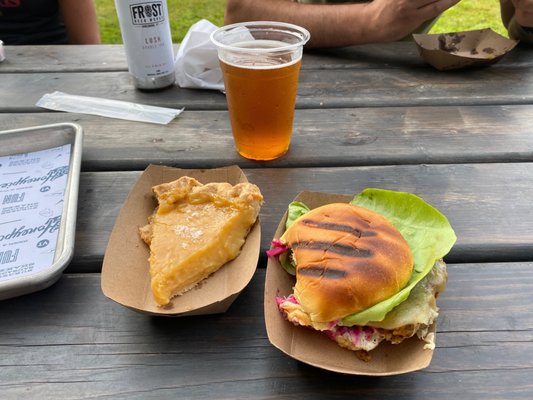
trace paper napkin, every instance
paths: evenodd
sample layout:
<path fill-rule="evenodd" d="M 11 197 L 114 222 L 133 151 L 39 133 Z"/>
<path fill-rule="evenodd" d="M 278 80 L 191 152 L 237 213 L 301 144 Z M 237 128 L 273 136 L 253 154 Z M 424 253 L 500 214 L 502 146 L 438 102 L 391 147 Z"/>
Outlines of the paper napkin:
<path fill-rule="evenodd" d="M 224 85 L 216 48 L 210 39 L 210 34 L 218 27 L 207 20 L 202 19 L 190 27 L 179 48 L 175 60 L 176 83 L 183 88 L 196 88 L 217 90 L 224 91 Z"/>

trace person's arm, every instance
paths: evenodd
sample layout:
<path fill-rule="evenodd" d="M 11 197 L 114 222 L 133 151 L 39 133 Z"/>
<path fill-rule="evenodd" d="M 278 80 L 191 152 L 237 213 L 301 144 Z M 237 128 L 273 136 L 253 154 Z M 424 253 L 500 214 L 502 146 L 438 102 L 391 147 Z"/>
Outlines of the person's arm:
<path fill-rule="evenodd" d="M 533 0 L 500 0 L 502 22 L 507 29 L 510 37 L 516 39 L 530 43 L 533 43 Z"/>
<path fill-rule="evenodd" d="M 100 36 L 95 7 L 93 0 L 58 0 L 61 12 L 63 17 L 68 38 L 71 44 L 100 44 Z"/>
<path fill-rule="evenodd" d="M 273 20 L 289 22 L 302 26 L 310 31 L 311 37 L 307 47 L 334 47 L 377 42 L 386 42 L 400 40 L 415 30 L 426 21 L 434 18 L 461 0 L 375 0 L 369 3 L 324 5 L 320 4 L 303 4 L 294 2 L 290 0 L 228 0 L 225 17 L 225 23 L 230 23 L 254 20 Z"/>

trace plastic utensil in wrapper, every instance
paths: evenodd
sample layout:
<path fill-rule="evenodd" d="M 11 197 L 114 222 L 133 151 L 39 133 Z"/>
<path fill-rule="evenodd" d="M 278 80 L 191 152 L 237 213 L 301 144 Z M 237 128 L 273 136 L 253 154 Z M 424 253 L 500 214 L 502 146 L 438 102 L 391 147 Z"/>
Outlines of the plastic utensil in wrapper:
<path fill-rule="evenodd" d="M 174 109 L 121 101 L 109 99 L 84 96 L 72 95 L 56 91 L 44 95 L 36 102 L 37 106 L 53 110 L 96 115 L 113 118 L 142 122 L 161 124 L 167 124 L 173 119 L 181 113 L 185 109 Z"/>

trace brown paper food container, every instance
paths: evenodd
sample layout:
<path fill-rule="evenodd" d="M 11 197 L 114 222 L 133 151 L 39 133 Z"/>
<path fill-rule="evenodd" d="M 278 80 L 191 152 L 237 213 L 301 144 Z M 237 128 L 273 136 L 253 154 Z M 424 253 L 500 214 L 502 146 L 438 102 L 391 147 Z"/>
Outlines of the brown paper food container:
<path fill-rule="evenodd" d="M 323 333 L 301 326 L 296 326 L 286 320 L 279 311 L 276 302 L 276 296 L 287 296 L 293 292 L 292 288 L 295 283 L 294 277 L 287 273 L 275 258 L 269 258 L 267 266 L 264 300 L 265 321 L 269 340 L 276 347 L 291 357 L 302 362 L 327 370 L 340 373 L 358 375 L 381 376 L 401 374 L 423 369 L 430 364 L 433 354 L 433 350 L 424 349 L 425 342 L 415 337 L 405 340 L 401 344 L 393 345 L 388 342 L 383 342 L 375 349 L 370 352 L 371 361 L 364 361 L 358 358 L 354 352 L 340 347 Z M 325 204 L 337 202 L 349 202 L 352 196 L 311 192 L 302 192 L 293 200 L 302 202 L 312 209 Z M 277 239 L 285 232 L 286 213 L 282 219 L 273 237 Z M 430 330 L 435 333 L 435 324 Z"/>
<path fill-rule="evenodd" d="M 225 265 L 193 289 L 180 296 L 174 297 L 168 305 L 163 307 L 158 306 L 153 297 L 150 285 L 149 264 L 149 248 L 139 236 L 138 229 L 147 224 L 147 219 L 153 212 L 157 204 L 152 192 L 152 187 L 158 184 L 172 181 L 184 175 L 192 177 L 204 184 L 211 182 L 228 182 L 234 185 L 241 182 L 247 182 L 247 178 L 239 167 L 235 166 L 215 169 L 197 170 L 189 170 L 160 166 L 150 165 L 145 170 L 130 192 L 118 216 L 110 237 L 104 258 L 101 279 L 101 287 L 105 296 L 133 310 L 152 315 L 169 316 L 178 316 L 212 314 L 225 312 L 240 293 L 250 281 L 257 267 L 260 245 L 260 224 L 258 220 L 250 231 L 238 257 Z"/>
<path fill-rule="evenodd" d="M 486 29 L 436 34 L 412 34 L 421 57 L 428 63 L 437 69 L 442 71 L 470 67 L 487 66 L 497 62 L 517 45 L 518 41 L 506 38 L 500 35 L 489 28 Z"/>

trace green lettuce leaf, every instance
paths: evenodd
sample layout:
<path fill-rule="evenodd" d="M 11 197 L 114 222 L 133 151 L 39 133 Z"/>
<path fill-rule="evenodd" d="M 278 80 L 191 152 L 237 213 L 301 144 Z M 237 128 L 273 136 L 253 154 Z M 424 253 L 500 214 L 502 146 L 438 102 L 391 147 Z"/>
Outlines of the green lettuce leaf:
<path fill-rule="evenodd" d="M 280 264 L 285 270 L 287 272 L 291 275 L 295 276 L 296 274 L 296 267 L 294 263 L 292 262 L 293 258 L 291 255 L 292 255 L 292 250 L 289 250 L 279 255 L 278 259 L 280 263 Z"/>
<path fill-rule="evenodd" d="M 298 218 L 306 213 L 310 210 L 305 204 L 297 201 L 294 201 L 289 204 L 287 214 L 287 218 L 285 228 L 286 229 Z M 288 273 L 292 275 L 296 275 L 296 267 L 293 261 L 292 250 L 290 250 L 279 255 L 278 259 L 281 265 Z"/>
<path fill-rule="evenodd" d="M 296 201 L 294 201 L 289 204 L 287 214 L 288 214 L 285 226 L 286 229 L 297 219 L 301 216 L 310 211 L 309 207 L 307 207 L 304 203 Z"/>
<path fill-rule="evenodd" d="M 400 232 L 408 243 L 412 251 L 414 259 L 414 268 L 413 273 L 406 287 L 393 296 L 363 311 L 346 317 L 342 320 L 342 324 L 347 326 L 360 325 L 365 325 L 370 321 L 382 321 L 388 312 L 407 299 L 413 287 L 430 272 L 435 262 L 443 257 L 449 252 L 456 240 L 456 236 L 446 217 L 433 207 L 420 198 L 409 193 L 370 188 L 353 197 L 351 203 L 374 211 L 386 217 Z"/>

